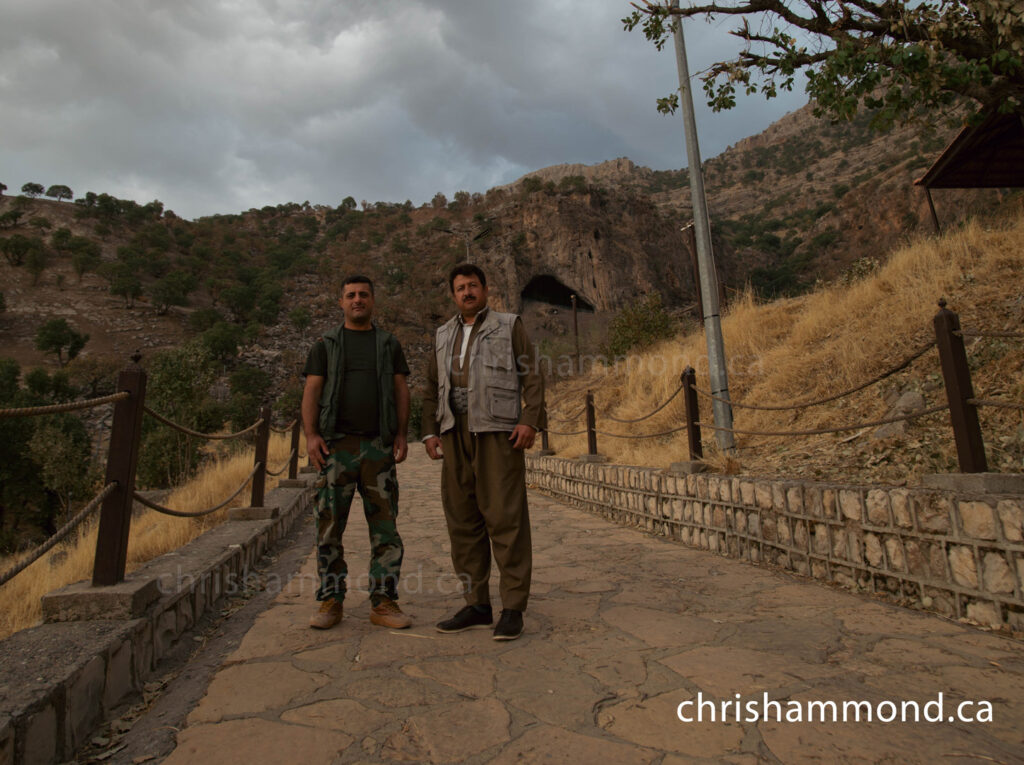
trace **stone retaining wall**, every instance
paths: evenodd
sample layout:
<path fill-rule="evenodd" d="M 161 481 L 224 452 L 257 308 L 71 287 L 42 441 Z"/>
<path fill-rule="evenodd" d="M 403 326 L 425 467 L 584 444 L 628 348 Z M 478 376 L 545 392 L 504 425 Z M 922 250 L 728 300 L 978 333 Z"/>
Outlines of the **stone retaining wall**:
<path fill-rule="evenodd" d="M 858 592 L 882 593 L 902 604 L 992 626 L 1024 631 L 1024 498 L 1019 494 L 979 494 L 953 490 L 840 485 L 702 474 L 676 476 L 655 469 L 587 463 L 553 457 L 527 457 L 527 480 L 532 486 L 561 500 L 618 522 L 729 557 L 775 566 Z"/>
<path fill-rule="evenodd" d="M 137 696 L 160 663 L 206 612 L 216 608 L 224 596 L 241 593 L 247 574 L 270 547 L 288 533 L 294 521 L 311 507 L 312 494 L 303 480 L 268 492 L 262 514 L 251 511 L 247 515 L 274 515 L 268 519 L 227 521 L 181 548 L 151 561 L 127 576 L 123 587 L 94 588 L 82 583 L 44 597 L 44 610 L 48 623 L 16 633 L 0 643 L 0 765 L 63 762 L 71 758 L 93 732 L 118 706 Z M 143 613 L 117 617 L 73 619 L 76 611 L 89 617 L 102 612 L 107 603 L 118 603 L 117 588 L 135 593 L 153 593 L 156 599 L 144 607 Z M 69 599 L 84 599 L 77 605 L 69 605 Z"/>

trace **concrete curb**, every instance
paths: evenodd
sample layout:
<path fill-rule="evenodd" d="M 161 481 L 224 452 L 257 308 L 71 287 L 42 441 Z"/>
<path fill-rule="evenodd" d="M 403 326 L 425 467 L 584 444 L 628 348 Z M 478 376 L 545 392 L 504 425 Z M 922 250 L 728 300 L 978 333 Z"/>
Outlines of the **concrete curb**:
<path fill-rule="evenodd" d="M 16 633 L 0 643 L 0 764 L 62 762 L 72 757 L 91 733 L 115 708 L 139 693 L 171 649 L 175 647 L 208 609 L 214 608 L 223 597 L 243 591 L 247 574 L 264 553 L 288 533 L 295 520 L 310 508 L 313 495 L 307 482 L 304 488 L 279 488 L 267 493 L 266 505 L 281 509 L 272 518 L 228 521 L 177 550 L 150 561 L 113 588 L 94 588 L 87 583 L 77 583 L 43 597 L 46 624 Z"/>

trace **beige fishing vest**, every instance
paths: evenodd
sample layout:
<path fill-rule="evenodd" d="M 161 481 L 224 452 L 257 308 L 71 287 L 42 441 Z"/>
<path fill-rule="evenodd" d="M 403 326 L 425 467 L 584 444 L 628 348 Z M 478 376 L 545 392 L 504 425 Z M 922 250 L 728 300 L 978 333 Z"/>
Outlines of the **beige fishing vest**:
<path fill-rule="evenodd" d="M 519 380 L 512 342 L 512 328 L 517 315 L 488 310 L 477 331 L 468 355 L 468 423 L 470 432 L 511 432 L 518 422 L 521 412 L 521 400 Z M 435 349 L 438 373 L 438 406 L 439 432 L 444 433 L 456 425 L 450 402 L 453 349 L 455 334 L 462 331 L 458 314 L 436 330 Z"/>

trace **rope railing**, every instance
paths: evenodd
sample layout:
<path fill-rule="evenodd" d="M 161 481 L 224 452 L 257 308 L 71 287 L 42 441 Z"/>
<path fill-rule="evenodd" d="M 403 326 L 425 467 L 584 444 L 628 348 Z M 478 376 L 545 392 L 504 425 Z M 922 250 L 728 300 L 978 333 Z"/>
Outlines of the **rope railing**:
<path fill-rule="evenodd" d="M 1024 333 L 1016 332 L 979 331 L 975 330 L 960 330 L 953 333 L 957 336 L 964 338 L 974 337 L 983 338 L 1003 338 L 1024 339 Z"/>
<path fill-rule="evenodd" d="M 158 414 L 147 406 L 142 407 L 144 412 L 163 424 L 185 434 L 196 437 L 214 440 L 224 440 L 236 438 L 256 430 L 263 424 L 263 420 L 259 419 L 247 428 L 231 434 L 214 434 L 197 432 L 170 420 Z"/>
<path fill-rule="evenodd" d="M 984 406 L 1020 410 L 1024 411 L 1024 403 L 1002 401 L 998 400 L 980 399 L 971 398 L 966 401 L 975 406 Z"/>
<path fill-rule="evenodd" d="M 639 439 L 659 437 L 668 435 L 687 429 L 686 424 L 672 429 L 656 433 L 640 434 L 623 434 L 611 433 L 599 430 L 594 431 L 599 435 L 616 438 L 629 439 Z"/>
<path fill-rule="evenodd" d="M 297 450 L 292 449 L 288 457 L 281 468 L 274 471 L 267 469 L 266 473 L 270 476 L 278 476 L 284 473 L 290 466 L 291 462 L 297 455 Z"/>
<path fill-rule="evenodd" d="M 586 408 L 585 406 L 574 414 L 568 417 L 554 417 L 549 415 L 549 420 L 557 422 L 573 422 L 586 412 Z"/>
<path fill-rule="evenodd" d="M 914 419 L 949 409 L 949 405 L 938 405 L 899 416 L 854 424 L 843 425 L 834 427 L 791 431 L 752 431 L 727 428 L 699 421 L 695 424 L 700 427 L 718 431 L 730 432 L 739 435 L 758 436 L 802 436 L 846 432 L 879 426 Z"/>
<path fill-rule="evenodd" d="M 552 435 L 567 436 L 573 436 L 582 434 L 588 431 L 585 429 L 569 432 L 552 431 L 554 430 L 547 429 L 546 432 Z"/>
<path fill-rule="evenodd" d="M 132 497 L 140 503 L 149 508 L 166 515 L 185 518 L 195 518 L 208 515 L 224 507 L 237 497 L 255 476 L 258 471 L 263 468 L 262 463 L 257 463 L 239 487 L 226 499 L 217 505 L 200 511 L 183 511 L 170 509 L 149 500 L 137 492 L 133 492 Z"/>
<path fill-rule="evenodd" d="M 196 518 L 208 515 L 228 505 L 251 483 L 250 508 L 264 508 L 267 467 L 267 453 L 270 440 L 272 409 L 262 405 L 255 423 L 237 432 L 226 434 L 203 433 L 181 425 L 146 406 L 146 371 L 138 364 L 142 356 L 134 354 L 130 365 L 119 372 L 116 384 L 117 393 L 87 400 L 41 406 L 0 409 L 0 417 L 30 416 L 73 411 L 113 403 L 113 417 L 109 431 L 109 448 L 106 464 L 106 488 L 54 536 L 0 578 L 0 585 L 13 578 L 69 534 L 101 505 L 91 583 L 97 587 L 114 585 L 124 580 L 133 501 L 166 515 L 185 518 Z M 255 432 L 253 466 L 243 483 L 224 500 L 213 507 L 195 511 L 186 511 L 165 507 L 142 496 L 135 489 L 143 420 L 146 414 L 160 423 L 186 435 L 202 439 L 225 440 Z M 288 471 L 289 479 L 297 479 L 300 429 L 296 417 L 283 429 L 272 428 L 281 434 L 291 429 L 291 452 L 284 466 L 269 473 L 276 476 Z"/>
<path fill-rule="evenodd" d="M 593 392 L 588 390 L 586 406 L 573 419 L 586 412 L 586 428 L 568 432 L 546 431 L 552 435 L 572 437 L 587 433 L 588 453 L 580 458 L 595 461 L 603 459 L 597 452 L 597 436 L 627 439 L 642 439 L 662 437 L 687 430 L 691 459 L 703 459 L 700 428 L 746 436 L 785 437 L 813 436 L 861 430 L 911 420 L 945 411 L 949 413 L 961 473 L 984 472 L 988 470 L 978 415 L 978 408 L 987 407 L 1024 411 L 1024 404 L 1014 401 L 975 397 L 972 387 L 970 366 L 965 353 L 964 337 L 1024 337 L 1024 333 L 961 330 L 958 316 L 946 308 L 946 301 L 939 299 L 939 309 L 932 321 L 936 338 L 916 350 L 900 362 L 858 385 L 829 396 L 796 402 L 755 405 L 738 402 L 696 387 L 694 370 L 688 367 L 683 372 L 681 386 L 664 402 L 649 414 L 633 419 L 617 418 L 607 413 L 602 416 L 615 422 L 634 423 L 647 419 L 663 409 L 683 390 L 685 406 L 685 424 L 657 432 L 637 434 L 609 432 L 597 429 Z M 907 368 L 932 348 L 936 348 L 946 395 L 947 403 L 873 420 L 800 430 L 758 430 L 738 429 L 699 421 L 697 395 L 737 408 L 760 411 L 793 411 L 837 401 L 878 383 Z M 554 454 L 546 440 L 543 454 Z"/>
<path fill-rule="evenodd" d="M 108 483 L 100 493 L 44 543 L 36 548 L 31 554 L 0 576 L 0 587 L 26 569 L 64 539 L 90 516 L 113 491 L 117 487 L 117 483 Z"/>
<path fill-rule="evenodd" d="M 659 406 L 649 413 L 641 417 L 633 419 L 623 419 L 617 418 L 609 414 L 603 415 L 614 422 L 627 424 L 639 422 L 648 419 L 663 409 L 684 389 L 684 385 L 680 384 L 674 392 Z M 623 436 L 626 437 L 633 437 L 631 436 Z"/>
<path fill-rule="evenodd" d="M 294 419 L 286 425 L 281 428 L 277 428 L 272 426 L 270 428 L 271 431 L 278 434 L 284 434 L 289 433 L 294 426 L 298 423 L 298 419 Z"/>
<path fill-rule="evenodd" d="M 728 403 L 734 408 L 738 408 L 765 411 L 783 411 L 807 408 L 827 403 L 849 396 L 881 381 L 904 369 L 936 345 L 935 341 L 931 341 L 908 357 L 898 365 L 855 387 L 824 398 L 787 405 L 752 405 L 740 403 L 714 394 L 694 386 L 694 390 L 700 395 L 713 400 Z"/>
<path fill-rule="evenodd" d="M 92 408 L 126 399 L 130 394 L 124 390 L 117 393 L 93 399 L 58 404 L 30 407 L 8 408 L 0 409 L 0 417 L 13 417 L 32 416 L 67 412 Z"/>

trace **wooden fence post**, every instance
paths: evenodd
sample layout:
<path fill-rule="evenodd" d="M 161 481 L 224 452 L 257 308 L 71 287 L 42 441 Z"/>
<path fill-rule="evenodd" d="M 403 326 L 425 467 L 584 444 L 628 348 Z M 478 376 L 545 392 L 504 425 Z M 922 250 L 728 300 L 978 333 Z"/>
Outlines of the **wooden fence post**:
<path fill-rule="evenodd" d="M 938 311 L 933 320 L 941 366 L 961 473 L 980 473 L 988 470 L 981 430 L 976 406 L 968 401 L 975 398 L 963 339 L 959 332 L 961 328 L 958 315 L 946 308 L 946 301 L 940 298 Z"/>
<path fill-rule="evenodd" d="M 128 398 L 115 402 L 106 472 L 106 483 L 116 483 L 116 488 L 104 500 L 101 508 L 92 580 L 93 586 L 111 586 L 124 580 L 128 543 L 147 377 L 145 372 L 138 363 L 142 356 L 134 355 L 130 366 L 119 372 L 117 390 L 129 393 Z"/>
<path fill-rule="evenodd" d="M 291 456 L 288 471 L 288 478 L 294 481 L 297 477 L 299 444 L 301 428 L 301 417 L 297 417 L 293 425 L 291 435 Z"/>
<path fill-rule="evenodd" d="M 267 470 L 267 458 L 271 416 L 272 412 L 270 406 L 262 406 L 259 411 L 260 424 L 256 432 L 256 438 L 254 462 L 254 467 L 259 467 L 253 478 L 251 500 L 250 506 L 256 508 L 263 507 L 265 488 L 265 482 Z"/>
<path fill-rule="evenodd" d="M 700 428 L 698 424 L 699 412 L 697 393 L 694 387 L 696 382 L 695 370 L 688 365 L 683 371 L 680 379 L 683 386 L 687 436 L 690 456 L 690 460 L 701 460 L 703 455 Z"/>
<path fill-rule="evenodd" d="M 594 456 L 598 455 L 597 445 L 596 422 L 594 400 L 592 391 L 588 390 L 586 396 L 586 421 L 588 445 L 588 454 Z"/>

